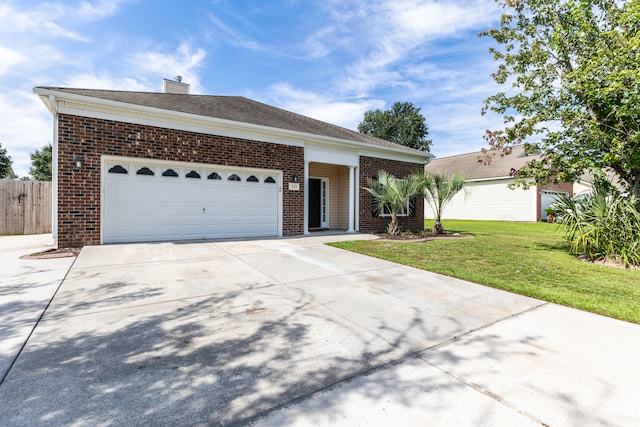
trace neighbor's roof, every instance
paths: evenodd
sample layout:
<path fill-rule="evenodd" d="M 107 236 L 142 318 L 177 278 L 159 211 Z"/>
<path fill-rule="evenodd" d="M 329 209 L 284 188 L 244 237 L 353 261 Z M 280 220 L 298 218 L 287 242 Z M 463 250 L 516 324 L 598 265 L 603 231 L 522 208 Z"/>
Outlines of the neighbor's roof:
<path fill-rule="evenodd" d="M 89 89 L 46 87 L 36 87 L 36 90 L 46 90 L 154 108 L 262 126 L 369 144 L 429 157 L 429 153 L 424 152 L 370 136 L 351 130 L 239 96 L 221 96 L 142 92 Z"/>
<path fill-rule="evenodd" d="M 426 167 L 426 171 L 435 171 L 450 175 L 454 173 L 460 173 L 468 180 L 499 178 L 509 177 L 512 168 L 517 170 L 526 165 L 530 160 L 540 157 L 537 155 L 527 155 L 524 150 L 524 145 L 513 147 L 511 153 L 505 155 L 500 152 L 488 150 L 488 155 L 491 156 L 491 162 L 486 164 L 482 159 L 483 155 L 480 151 L 440 158 L 433 159 Z"/>

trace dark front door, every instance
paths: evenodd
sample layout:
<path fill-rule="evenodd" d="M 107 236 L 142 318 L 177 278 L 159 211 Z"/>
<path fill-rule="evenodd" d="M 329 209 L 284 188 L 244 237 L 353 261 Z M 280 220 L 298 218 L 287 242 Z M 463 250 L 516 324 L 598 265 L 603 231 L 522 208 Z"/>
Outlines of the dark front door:
<path fill-rule="evenodd" d="M 321 180 L 319 179 L 309 178 L 308 205 L 308 228 L 319 228 L 321 225 Z"/>

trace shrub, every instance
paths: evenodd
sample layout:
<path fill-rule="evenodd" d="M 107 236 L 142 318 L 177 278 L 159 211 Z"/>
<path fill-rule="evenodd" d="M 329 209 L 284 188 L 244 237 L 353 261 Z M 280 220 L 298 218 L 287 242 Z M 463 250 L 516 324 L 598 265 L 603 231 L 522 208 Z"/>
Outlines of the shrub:
<path fill-rule="evenodd" d="M 608 190 L 604 187 L 598 186 L 592 195 L 588 197 L 578 197 L 571 199 L 565 196 L 559 197 L 554 207 L 559 210 L 562 218 L 561 226 L 565 235 L 571 246 L 571 252 L 578 255 L 584 255 L 591 260 L 606 259 L 616 260 L 626 266 L 633 265 L 640 265 L 640 204 L 638 199 L 634 196 L 625 195 L 616 190 Z"/>

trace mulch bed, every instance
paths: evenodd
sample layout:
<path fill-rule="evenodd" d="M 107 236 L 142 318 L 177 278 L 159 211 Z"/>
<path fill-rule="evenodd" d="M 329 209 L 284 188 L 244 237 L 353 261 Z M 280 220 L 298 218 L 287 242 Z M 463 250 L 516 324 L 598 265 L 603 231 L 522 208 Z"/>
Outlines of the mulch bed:
<path fill-rule="evenodd" d="M 606 259 L 592 260 L 587 257 L 582 255 L 578 255 L 577 258 L 584 262 L 587 262 L 598 265 L 623 269 L 640 270 L 640 266 L 632 265 L 625 266 L 624 264 L 616 260 L 610 259 Z"/>
<path fill-rule="evenodd" d="M 49 259 L 58 258 L 73 257 L 77 256 L 80 252 L 82 248 L 60 248 L 58 249 L 52 249 L 32 254 L 22 256 L 21 259 Z"/>
<path fill-rule="evenodd" d="M 473 235 L 469 235 L 457 233 L 453 233 L 447 232 L 441 234 L 437 234 L 430 232 L 426 232 L 422 233 L 402 233 L 398 236 L 385 233 L 376 234 L 380 240 L 389 241 L 416 242 L 423 242 L 427 241 L 436 240 L 456 238 L 473 238 Z"/>

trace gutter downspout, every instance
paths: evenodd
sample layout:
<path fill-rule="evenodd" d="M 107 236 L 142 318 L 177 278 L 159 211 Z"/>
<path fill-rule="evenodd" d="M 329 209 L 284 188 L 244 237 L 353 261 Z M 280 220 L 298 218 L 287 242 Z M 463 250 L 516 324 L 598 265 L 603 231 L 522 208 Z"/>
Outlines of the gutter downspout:
<path fill-rule="evenodd" d="M 58 230 L 58 118 L 57 101 L 54 94 L 48 96 L 49 109 L 53 117 L 53 131 L 52 154 L 52 196 L 51 194 L 52 202 L 52 241 L 46 244 L 46 246 L 57 246 Z"/>

